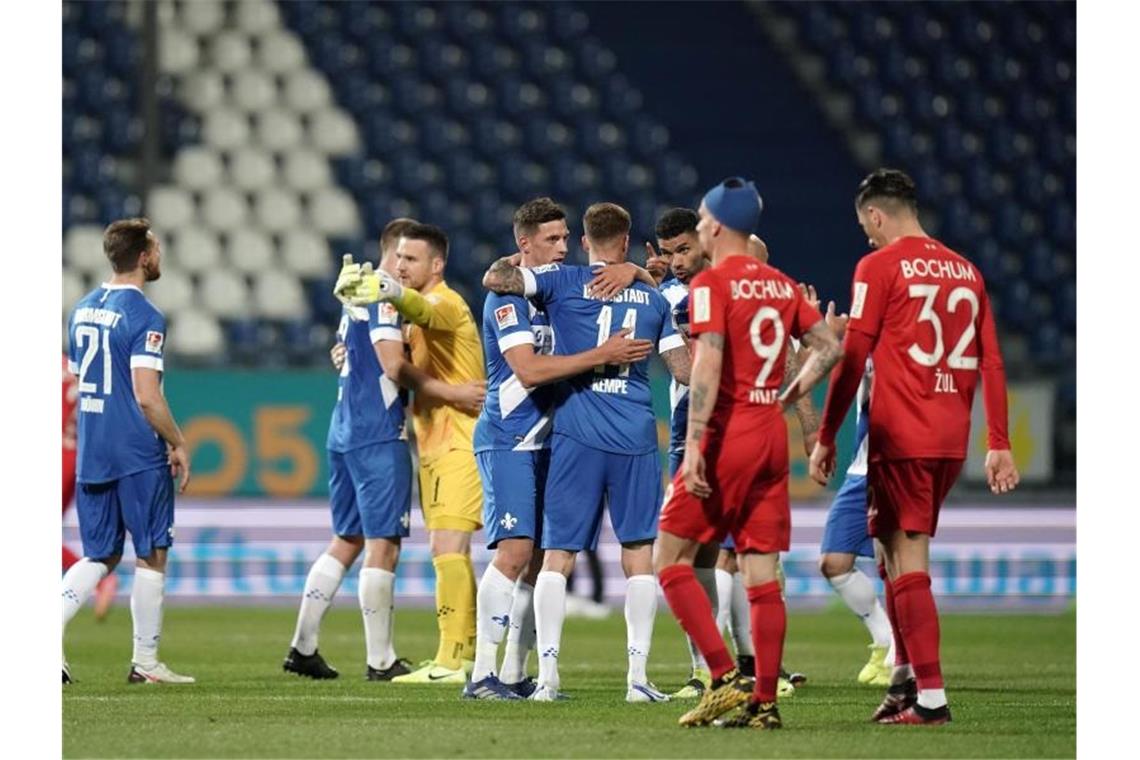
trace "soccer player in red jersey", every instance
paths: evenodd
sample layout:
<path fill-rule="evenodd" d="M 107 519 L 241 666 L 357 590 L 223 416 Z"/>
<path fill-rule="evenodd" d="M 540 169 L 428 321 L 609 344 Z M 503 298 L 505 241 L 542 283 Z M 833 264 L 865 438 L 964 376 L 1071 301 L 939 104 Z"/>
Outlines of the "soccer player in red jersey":
<path fill-rule="evenodd" d="M 829 388 L 818 442 L 810 461 L 811 476 L 824 485 L 835 470 L 835 436 L 858 388 L 869 355 L 875 368 L 870 405 L 868 484 L 868 528 L 884 547 L 887 611 L 896 634 L 896 664 L 887 696 L 871 719 L 880 723 L 939 724 L 950 721 L 939 660 L 939 623 L 929 576 L 929 543 L 936 530 L 940 506 L 959 474 L 966 459 L 972 401 L 981 378 L 989 436 L 985 470 L 991 491 L 1002 494 L 1015 488 L 1019 480 L 1007 434 L 1006 380 L 992 313 L 981 274 L 969 261 L 926 234 L 918 220 L 916 184 L 901 170 L 879 169 L 862 180 L 855 197 L 858 220 L 874 250 L 858 263 L 854 277 L 850 315 L 844 340 L 845 356 Z"/>
<path fill-rule="evenodd" d="M 62 359 L 62 510 L 65 514 L 73 501 L 76 488 L 76 411 L 78 395 L 78 378 L 68 370 L 66 353 Z M 94 597 L 94 611 L 96 618 L 100 620 L 106 617 L 118 587 L 117 575 L 110 573 L 96 586 Z M 62 568 L 64 572 L 81 559 L 65 545 L 62 545 Z"/>
<path fill-rule="evenodd" d="M 727 727 L 779 728 L 782 723 L 776 706 L 777 684 L 786 627 L 786 613 L 777 578 L 778 552 L 789 549 L 788 439 L 783 410 L 810 390 L 837 362 L 841 353 L 837 339 L 791 278 L 748 255 L 748 237 L 758 221 L 762 204 L 753 184 L 732 177 L 708 192 L 701 204 L 697 238 L 714 265 L 694 278 L 690 298 L 690 327 L 696 350 L 690 386 L 690 403 L 684 460 L 670 487 L 660 519 L 655 567 L 671 610 L 705 657 L 713 680 L 698 705 L 680 718 L 682 726 L 705 725 L 734 707 L 744 706 L 740 714 L 721 724 Z M 694 576 L 693 563 L 700 545 L 720 541 L 732 533 L 750 604 L 756 672 L 755 683 L 738 673 L 712 615 L 709 599 Z M 800 337 L 813 354 L 781 396 L 788 336 Z"/>

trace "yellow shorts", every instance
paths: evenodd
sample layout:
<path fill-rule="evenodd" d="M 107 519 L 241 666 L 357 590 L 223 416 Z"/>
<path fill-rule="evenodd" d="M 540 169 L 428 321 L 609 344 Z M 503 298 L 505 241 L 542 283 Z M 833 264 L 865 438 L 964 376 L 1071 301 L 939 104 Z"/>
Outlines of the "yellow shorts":
<path fill-rule="evenodd" d="M 452 450 L 428 463 L 420 463 L 419 481 L 422 507 L 427 530 L 457 530 L 473 532 L 482 527 L 482 485 L 473 451 Z"/>

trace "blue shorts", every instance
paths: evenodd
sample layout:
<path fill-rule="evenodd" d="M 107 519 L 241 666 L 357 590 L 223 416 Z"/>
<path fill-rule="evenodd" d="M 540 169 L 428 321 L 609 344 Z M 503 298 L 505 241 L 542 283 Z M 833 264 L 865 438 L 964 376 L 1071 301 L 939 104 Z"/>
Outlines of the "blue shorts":
<path fill-rule="evenodd" d="M 840 553 L 868 557 L 874 557 L 873 541 L 868 532 L 867 511 L 867 481 L 865 476 L 848 474 L 836 495 L 829 510 L 821 543 L 821 553 Z"/>
<path fill-rule="evenodd" d="M 684 453 L 684 449 L 680 450 L 672 450 L 668 451 L 670 478 L 672 480 L 680 468 L 683 461 Z M 730 551 L 735 551 L 735 545 L 731 534 L 727 534 L 721 544 L 722 548 L 726 549 Z"/>
<path fill-rule="evenodd" d="M 164 466 L 131 474 L 110 482 L 95 484 L 78 483 L 76 505 L 84 556 L 93 559 L 101 559 L 123 554 L 125 532 L 130 532 L 136 556 L 142 558 L 150 557 L 155 549 L 164 549 L 172 545 L 174 532 L 174 488 L 169 466 Z"/>
<path fill-rule="evenodd" d="M 611 523 L 618 540 L 624 544 L 653 540 L 656 536 L 662 496 L 661 471 L 658 451 L 635 455 L 616 454 L 586 446 L 571 438 L 556 434 L 552 442 L 550 466 L 545 495 L 542 548 L 575 551 L 596 548 L 602 521 L 603 507 L 608 505 Z"/>
<path fill-rule="evenodd" d="M 550 459 L 550 450 L 533 451 L 491 450 L 476 453 L 476 459 L 483 488 L 483 521 L 489 549 L 494 549 L 501 540 L 511 538 L 527 538 L 536 541 L 541 537 L 544 495 Z"/>
<path fill-rule="evenodd" d="M 405 537 L 409 536 L 412 469 L 408 443 L 400 440 L 369 445 L 346 452 L 328 451 L 330 473 L 329 482 L 334 534 L 341 536 L 363 536 L 367 538 L 386 538 Z"/>

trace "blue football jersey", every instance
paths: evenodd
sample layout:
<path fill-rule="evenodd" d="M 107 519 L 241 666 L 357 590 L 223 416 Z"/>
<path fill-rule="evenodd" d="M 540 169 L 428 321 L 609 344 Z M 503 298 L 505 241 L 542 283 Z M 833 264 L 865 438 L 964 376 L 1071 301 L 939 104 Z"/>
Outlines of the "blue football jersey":
<path fill-rule="evenodd" d="M 572 355 L 594 348 L 625 327 L 633 329 L 631 337 L 653 340 L 660 354 L 684 345 L 674 326 L 668 303 L 655 288 L 637 282 L 607 302 L 587 295 L 586 288 L 601 263 L 588 266 L 549 265 L 532 269 L 522 268 L 527 293 L 539 308 L 544 308 L 557 335 L 555 354 Z M 603 365 L 568 380 L 558 388 L 553 432 L 568 436 L 587 446 L 611 452 L 632 455 L 652 452 L 657 450 L 656 421 L 651 402 L 647 359 L 628 365 Z"/>
<path fill-rule="evenodd" d="M 670 434 L 669 451 L 679 451 L 684 449 L 687 427 L 688 399 L 688 387 L 679 383 L 670 377 Z M 660 290 L 672 308 L 673 324 L 680 334 L 689 337 L 689 301 L 687 285 L 675 279 L 662 284 Z"/>
<path fill-rule="evenodd" d="M 104 284 L 81 299 L 71 314 L 69 322 L 69 370 L 78 376 L 77 439 L 77 480 L 81 483 L 105 483 L 139 472 L 163 466 L 167 463 L 165 443 L 145 418 L 135 399 L 131 369 L 146 368 L 162 372 L 166 324 L 163 314 L 134 286 Z"/>
<path fill-rule="evenodd" d="M 869 357 L 865 365 L 866 369 L 857 392 L 856 406 L 856 452 L 846 474 L 865 476 L 867 472 L 870 389 L 873 378 L 873 366 Z"/>
<path fill-rule="evenodd" d="M 401 317 L 393 306 L 386 302 L 362 307 L 344 307 L 337 334 L 346 347 L 346 358 L 338 379 L 337 401 L 332 413 L 327 440 L 328 450 L 344 453 L 364 446 L 406 438 L 403 396 L 396 382 L 384 374 L 373 344 L 380 341 L 391 341 L 403 344 Z"/>
<path fill-rule="evenodd" d="M 537 354 L 554 354 L 555 339 L 546 314 L 528 300 L 518 296 L 489 293 L 484 302 L 482 331 L 487 380 L 487 394 L 474 431 L 474 448 L 476 452 L 500 449 L 523 451 L 539 450 L 549 446 L 548 438 L 552 424 L 552 385 L 530 388 L 522 385 L 503 355 L 508 349 L 522 345 L 533 346 Z"/>

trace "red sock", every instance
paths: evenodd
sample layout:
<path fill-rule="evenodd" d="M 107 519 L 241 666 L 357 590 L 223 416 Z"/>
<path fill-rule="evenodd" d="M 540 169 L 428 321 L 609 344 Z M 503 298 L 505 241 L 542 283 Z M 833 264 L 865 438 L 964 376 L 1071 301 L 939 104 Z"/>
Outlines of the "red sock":
<path fill-rule="evenodd" d="M 931 588 L 930 574 L 923 572 L 913 572 L 897 577 L 893 583 L 899 624 L 908 649 L 919 690 L 944 688 L 939 658 L 940 632 L 938 616 Z"/>
<path fill-rule="evenodd" d="M 764 584 L 748 588 L 747 593 L 750 604 L 753 643 L 756 655 L 756 677 L 753 698 L 760 702 L 771 702 L 775 701 L 787 623 L 786 610 L 778 581 L 771 581 Z"/>
<path fill-rule="evenodd" d="M 712 678 L 720 678 L 734 667 L 734 663 L 717 628 L 708 597 L 696 578 L 692 567 L 684 564 L 674 564 L 663 569 L 659 574 L 659 580 L 670 608 L 682 627 L 695 643 L 708 664 Z"/>
<path fill-rule="evenodd" d="M 895 588 L 888 575 L 884 564 L 878 566 L 880 576 L 884 584 L 885 590 L 886 611 L 891 626 L 895 644 L 895 666 L 907 665 L 911 662 L 901 631 L 897 615 L 895 603 Z"/>
<path fill-rule="evenodd" d="M 68 547 L 64 546 L 62 548 L 62 568 L 64 572 L 81 559 L 76 555 Z"/>

